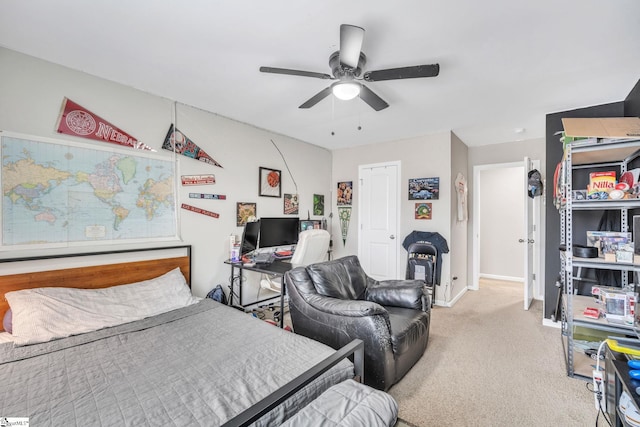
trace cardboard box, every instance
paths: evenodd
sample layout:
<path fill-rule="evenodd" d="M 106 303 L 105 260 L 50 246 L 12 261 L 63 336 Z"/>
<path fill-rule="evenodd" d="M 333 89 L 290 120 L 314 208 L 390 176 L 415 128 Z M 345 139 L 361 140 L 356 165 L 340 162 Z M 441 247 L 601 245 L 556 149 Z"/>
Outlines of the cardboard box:
<path fill-rule="evenodd" d="M 611 118 L 562 118 L 565 135 L 572 137 L 620 138 L 636 138 L 640 137 L 640 117 L 613 117 Z"/>
<path fill-rule="evenodd" d="M 605 252 L 603 251 L 604 245 L 604 239 L 607 238 L 608 239 L 615 238 L 615 241 L 625 243 L 632 241 L 632 233 L 626 232 L 595 231 L 586 231 L 587 239 L 587 246 L 596 247 L 598 248 L 598 256 L 601 258 L 605 256 Z M 613 263 L 615 260 L 615 256 L 611 260 Z M 615 253 L 615 251 L 610 251 L 610 253 Z"/>

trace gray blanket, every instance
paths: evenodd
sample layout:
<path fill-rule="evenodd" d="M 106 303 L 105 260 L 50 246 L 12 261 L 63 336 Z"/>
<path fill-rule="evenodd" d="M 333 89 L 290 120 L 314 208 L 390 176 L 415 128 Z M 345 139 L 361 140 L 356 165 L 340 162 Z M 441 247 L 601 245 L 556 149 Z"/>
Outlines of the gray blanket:
<path fill-rule="evenodd" d="M 0 346 L 0 417 L 28 417 L 32 426 L 216 426 L 238 414 L 331 354 L 333 350 L 326 346 L 286 331 L 210 300 L 206 299 L 189 307 L 131 323 L 46 343 L 22 347 L 5 344 Z M 258 421 L 256 425 L 278 425 L 329 387 L 354 375 L 351 362 L 345 360 Z"/>

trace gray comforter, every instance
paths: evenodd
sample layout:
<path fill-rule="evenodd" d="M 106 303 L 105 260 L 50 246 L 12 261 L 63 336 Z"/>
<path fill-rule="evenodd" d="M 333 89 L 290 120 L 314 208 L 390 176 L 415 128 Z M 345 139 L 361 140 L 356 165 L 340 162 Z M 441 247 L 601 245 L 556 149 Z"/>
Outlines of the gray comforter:
<path fill-rule="evenodd" d="M 0 417 L 29 417 L 31 426 L 213 426 L 221 424 L 252 405 L 332 353 L 331 348 L 278 328 L 206 298 L 194 305 L 140 321 L 41 344 L 19 347 L 8 344 L 0 345 Z M 344 361 L 258 421 L 256 425 L 278 425 L 329 387 L 353 375 L 351 362 Z"/>

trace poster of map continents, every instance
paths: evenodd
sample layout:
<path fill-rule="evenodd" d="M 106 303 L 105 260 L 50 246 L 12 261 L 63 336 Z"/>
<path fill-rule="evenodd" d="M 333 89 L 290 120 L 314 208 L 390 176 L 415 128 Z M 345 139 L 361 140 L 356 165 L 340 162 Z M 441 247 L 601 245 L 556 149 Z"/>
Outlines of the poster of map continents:
<path fill-rule="evenodd" d="M 10 249 L 19 246 L 53 246 L 104 243 L 131 243 L 135 241 L 177 239 L 176 199 L 174 185 L 174 163 L 170 157 L 130 148 L 105 147 L 29 136 L 24 136 L 0 132 L 2 207 L 1 249 Z"/>

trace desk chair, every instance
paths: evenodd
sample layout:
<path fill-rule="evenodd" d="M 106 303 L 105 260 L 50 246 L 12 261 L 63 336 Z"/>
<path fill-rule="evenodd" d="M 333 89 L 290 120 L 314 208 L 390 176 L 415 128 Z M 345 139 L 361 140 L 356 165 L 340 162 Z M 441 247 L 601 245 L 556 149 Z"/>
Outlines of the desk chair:
<path fill-rule="evenodd" d="M 330 235 L 328 231 L 321 229 L 309 229 L 304 231 L 300 232 L 298 242 L 293 255 L 290 261 L 293 268 L 301 266 L 306 266 L 315 263 L 325 261 L 328 253 L 330 241 Z M 261 280 L 260 284 L 261 288 L 276 292 L 281 292 L 282 288 L 282 283 L 281 278 L 274 278 L 268 277 Z"/>

